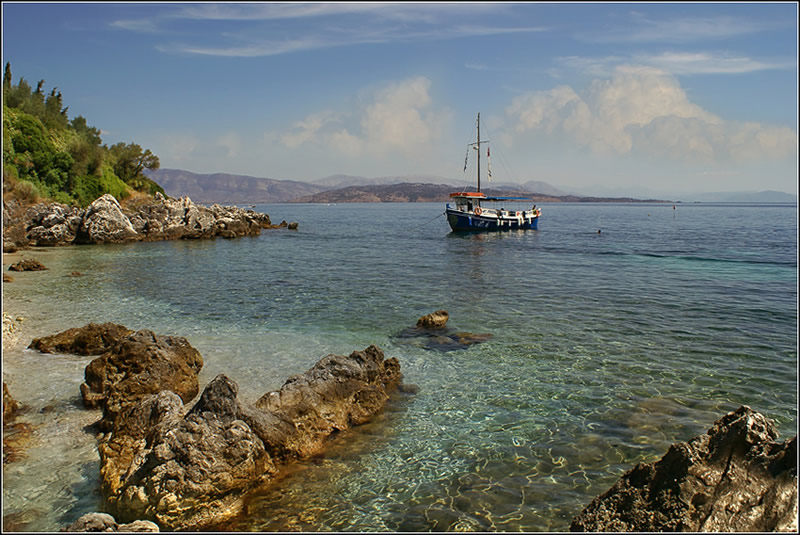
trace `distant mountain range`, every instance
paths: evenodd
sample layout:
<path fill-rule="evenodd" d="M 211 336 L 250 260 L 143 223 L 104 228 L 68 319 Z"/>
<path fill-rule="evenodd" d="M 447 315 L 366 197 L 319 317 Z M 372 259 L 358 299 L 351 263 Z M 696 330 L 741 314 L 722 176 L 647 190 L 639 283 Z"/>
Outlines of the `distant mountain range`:
<path fill-rule="evenodd" d="M 333 175 L 310 182 L 274 179 L 224 173 L 200 174 L 178 169 L 159 169 L 146 175 L 162 186 L 168 195 L 174 197 L 189 196 L 195 203 L 251 204 L 297 202 L 315 203 L 378 202 L 446 202 L 451 191 L 474 190 L 473 182 L 430 175 L 391 176 L 374 178 L 346 175 Z M 585 196 L 570 194 L 545 182 L 530 181 L 522 184 L 500 183 L 486 183 L 482 189 L 487 195 L 528 197 L 540 202 L 627 202 L 657 200 L 619 196 Z M 765 191 L 698 194 L 683 196 L 667 201 L 701 202 L 796 202 L 798 196 L 781 192 Z"/>
<path fill-rule="evenodd" d="M 287 202 L 300 196 L 313 195 L 329 188 L 304 182 L 255 177 L 222 173 L 200 174 L 178 169 L 159 169 L 153 172 L 148 172 L 148 177 L 163 187 L 167 195 L 174 197 L 189 196 L 194 202 L 203 204 L 222 203 L 234 204 L 245 203 L 253 204 Z"/>
<path fill-rule="evenodd" d="M 451 193 L 455 190 L 475 191 L 474 187 L 457 187 L 452 185 L 404 182 L 400 183 L 381 185 L 360 185 L 325 191 L 295 199 L 289 202 L 306 203 L 346 203 L 369 202 L 447 202 Z M 534 202 L 596 202 L 600 201 L 627 202 L 634 202 L 638 199 L 628 198 L 614 198 L 580 197 L 572 195 L 555 196 L 521 189 L 518 185 L 515 190 L 507 187 L 501 188 L 484 188 L 480 190 L 488 196 L 521 197 L 529 199 Z"/>

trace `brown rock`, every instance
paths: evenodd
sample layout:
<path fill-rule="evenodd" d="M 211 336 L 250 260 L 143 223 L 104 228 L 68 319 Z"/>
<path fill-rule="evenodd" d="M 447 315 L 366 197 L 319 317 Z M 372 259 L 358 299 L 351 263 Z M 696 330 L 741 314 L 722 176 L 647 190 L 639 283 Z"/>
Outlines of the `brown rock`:
<path fill-rule="evenodd" d="M 110 323 L 97 324 L 91 323 L 83 327 L 69 329 L 60 333 L 40 338 L 33 339 L 29 346 L 30 349 L 35 349 L 44 353 L 66 353 L 82 355 L 99 355 L 106 352 L 126 336 L 134 332 L 121 325 Z"/>
<path fill-rule="evenodd" d="M 571 523 L 570 531 L 615 531 L 652 532 L 675 531 L 704 532 L 746 532 L 797 531 L 797 437 L 782 443 L 775 442 L 778 435 L 773 422 L 745 405 L 718 420 L 708 432 L 685 443 L 673 444 L 659 462 L 638 464 L 605 493 L 591 502 Z"/>
<path fill-rule="evenodd" d="M 38 261 L 34 259 L 24 259 L 10 266 L 8 270 L 17 271 L 35 271 L 48 270 L 45 266 Z"/>
<path fill-rule="evenodd" d="M 3 381 L 3 425 L 4 429 L 8 424 L 10 424 L 19 408 L 19 404 L 10 394 L 7 384 Z"/>
<path fill-rule="evenodd" d="M 445 327 L 449 317 L 449 313 L 445 310 L 439 310 L 430 314 L 420 317 L 417 322 L 417 327 L 431 329 L 441 329 Z"/>

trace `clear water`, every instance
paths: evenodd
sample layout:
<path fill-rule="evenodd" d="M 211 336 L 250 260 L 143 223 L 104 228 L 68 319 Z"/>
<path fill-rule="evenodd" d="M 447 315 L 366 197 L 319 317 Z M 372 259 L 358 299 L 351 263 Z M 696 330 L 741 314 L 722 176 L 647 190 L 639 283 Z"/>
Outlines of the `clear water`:
<path fill-rule="evenodd" d="M 636 463 L 659 459 L 673 442 L 691 439 L 725 413 L 745 403 L 776 421 L 783 439 L 797 434 L 797 208 L 793 205 L 738 205 L 544 204 L 540 230 L 466 235 L 450 234 L 441 204 L 420 204 L 258 205 L 275 220 L 299 221 L 299 231 L 270 230 L 255 238 L 74 247 L 27 252 L 50 270 L 13 274 L 15 282 L 3 285 L 4 311 L 23 318 L 20 346 L 4 348 L 2 373 L 14 396 L 29 408 L 20 420 L 35 426 L 24 459 L 3 467 L 3 526 L 26 531 L 52 531 L 101 506 L 95 438 L 83 429 L 99 415 L 81 408 L 78 388 L 89 357 L 38 354 L 23 348 L 33 338 L 92 322 L 112 321 L 133 328 L 186 337 L 204 356 L 201 385 L 223 372 L 238 383 L 243 401 L 252 402 L 329 353 L 348 354 L 374 343 L 399 360 L 407 382 L 421 387 L 416 396 L 398 396 L 376 420 L 335 439 L 323 457 L 291 467 L 277 485 L 255 493 L 242 517 L 222 527 L 232 530 L 291 531 L 566 531 L 573 516 Z M 394 336 L 437 308 L 449 310 L 452 329 L 494 335 L 490 340 L 461 351 L 441 352 L 413 345 Z"/>

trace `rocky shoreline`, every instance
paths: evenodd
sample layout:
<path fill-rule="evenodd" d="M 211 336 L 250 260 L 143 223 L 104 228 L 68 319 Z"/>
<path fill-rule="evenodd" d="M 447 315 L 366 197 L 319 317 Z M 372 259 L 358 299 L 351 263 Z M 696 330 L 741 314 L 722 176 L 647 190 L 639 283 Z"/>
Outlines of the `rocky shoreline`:
<path fill-rule="evenodd" d="M 104 194 L 85 209 L 58 203 L 42 203 L 25 207 L 12 200 L 3 202 L 3 252 L 12 252 L 20 248 L 80 244 L 120 243 L 136 241 L 152 241 L 186 239 L 234 238 L 259 235 L 263 229 L 277 228 L 298 229 L 297 222 L 272 224 L 269 215 L 242 208 L 214 204 L 210 206 L 197 205 L 187 197 L 172 199 L 157 193 L 152 197 L 123 207 L 112 195 Z"/>

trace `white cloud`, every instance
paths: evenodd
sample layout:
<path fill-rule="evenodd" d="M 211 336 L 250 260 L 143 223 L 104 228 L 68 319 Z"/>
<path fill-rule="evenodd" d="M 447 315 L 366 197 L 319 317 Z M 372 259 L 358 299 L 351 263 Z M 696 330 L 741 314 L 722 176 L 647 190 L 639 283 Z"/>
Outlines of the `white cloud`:
<path fill-rule="evenodd" d="M 292 124 L 291 130 L 279 136 L 280 142 L 286 147 L 297 148 L 310 143 L 322 144 L 345 156 L 357 156 L 366 155 L 379 157 L 391 152 L 407 155 L 419 155 L 441 133 L 449 115 L 447 111 L 435 111 L 430 93 L 431 80 L 423 77 L 416 77 L 389 85 L 377 91 L 366 105 L 347 114 L 340 112 L 323 111 L 309 115 L 305 118 Z M 351 124 L 355 128 L 347 128 L 344 124 Z"/>
<path fill-rule="evenodd" d="M 760 124 L 727 122 L 692 103 L 675 78 L 659 70 L 646 67 L 618 67 L 610 79 L 595 79 L 581 95 L 565 85 L 548 91 L 517 96 L 505 112 L 517 134 L 545 134 L 588 148 L 595 154 L 614 155 L 657 156 L 676 160 L 725 161 L 732 159 L 770 159 L 797 156 L 797 134 L 790 129 L 765 126 Z"/>
<path fill-rule="evenodd" d="M 315 138 L 320 129 L 327 124 L 336 120 L 337 115 L 333 112 L 325 111 L 319 113 L 311 114 L 304 119 L 293 123 L 291 131 L 280 136 L 281 142 L 288 147 L 295 148 Z"/>
<path fill-rule="evenodd" d="M 363 147 L 363 143 L 358 137 L 351 134 L 345 129 L 341 129 L 330 134 L 328 141 L 329 145 L 336 151 L 350 157 L 356 157 L 362 154 Z"/>

